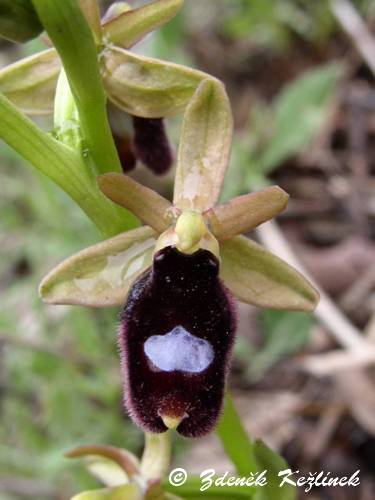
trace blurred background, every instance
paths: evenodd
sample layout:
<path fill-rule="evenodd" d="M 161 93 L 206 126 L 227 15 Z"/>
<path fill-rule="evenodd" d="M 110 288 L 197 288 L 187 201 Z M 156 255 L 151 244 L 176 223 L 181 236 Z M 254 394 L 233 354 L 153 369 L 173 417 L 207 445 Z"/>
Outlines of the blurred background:
<path fill-rule="evenodd" d="M 367 0 L 329 2 L 325 0 L 186 0 L 184 9 L 172 22 L 137 45 L 136 52 L 199 68 L 225 81 L 232 104 L 236 130 L 231 161 L 223 192 L 223 200 L 273 183 L 281 186 L 292 196 L 287 210 L 277 218 L 282 242 L 291 246 L 306 269 L 334 302 L 320 313 L 320 319 L 301 313 L 262 311 L 239 304 L 239 328 L 230 385 L 247 429 L 284 455 L 292 468 L 304 472 L 324 470 L 343 477 L 361 469 L 361 488 L 315 489 L 300 499 L 375 499 L 375 357 L 369 348 L 367 357 L 347 345 L 352 335 L 375 342 L 375 78 L 375 2 Z M 96 229 L 68 197 L 1 143 L 0 157 L 0 500 L 35 499 L 44 500 L 65 499 L 75 492 L 97 486 L 80 463 L 62 457 L 65 451 L 80 444 L 110 444 L 126 447 L 138 454 L 142 448 L 142 434 L 125 416 L 122 408 L 121 381 L 116 340 L 117 310 L 96 310 L 77 307 L 42 305 L 36 291 L 41 278 L 62 259 L 99 239 Z M 176 438 L 175 464 L 198 473 L 209 466 L 222 471 L 231 470 L 215 434 L 205 439 L 192 441 Z M 40 39 L 22 45 L 0 42 L 0 68 L 45 47 Z M 171 198 L 174 171 L 160 178 L 138 163 L 131 175 Z M 180 117 L 165 123 L 171 142 L 177 147 L 180 121 Z M 124 116 L 117 112 L 111 119 L 118 131 L 127 126 Z M 275 229 L 250 236 L 272 239 Z M 52 119 L 37 120 L 47 130 L 52 127 Z M 339 313 L 346 315 L 343 323 L 336 320 Z M 133 7 L 148 2 L 129 1 Z"/>

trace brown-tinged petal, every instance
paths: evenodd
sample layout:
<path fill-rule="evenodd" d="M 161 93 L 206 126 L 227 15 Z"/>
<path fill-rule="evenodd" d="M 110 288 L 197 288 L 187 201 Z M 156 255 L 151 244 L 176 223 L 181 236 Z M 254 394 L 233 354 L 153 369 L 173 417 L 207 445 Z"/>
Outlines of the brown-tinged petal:
<path fill-rule="evenodd" d="M 69 458 L 94 457 L 104 458 L 110 460 L 115 463 L 130 477 L 139 473 L 139 462 L 136 456 L 126 450 L 107 445 L 90 445 L 78 447 L 66 453 L 65 456 Z"/>
<path fill-rule="evenodd" d="M 183 0 L 160 0 L 145 5 L 137 9 L 132 9 L 109 21 L 103 24 L 103 28 L 104 38 L 107 43 L 111 43 L 124 48 L 130 48 L 148 33 L 156 29 L 170 20 L 176 15 L 183 5 Z"/>
<path fill-rule="evenodd" d="M 98 177 L 98 183 L 101 190 L 106 196 L 114 202 L 128 209 L 146 224 L 152 227 L 156 232 L 160 233 L 166 230 L 170 224 L 166 219 L 166 212 L 172 206 L 170 202 L 151 189 L 142 185 L 126 175 L 114 173 L 108 173 Z"/>
<path fill-rule="evenodd" d="M 118 47 L 113 46 L 105 48 L 100 57 L 103 82 L 108 98 L 118 107 L 132 115 L 148 118 L 158 118 L 177 114 L 183 111 L 200 81 L 209 76 L 202 72 L 180 65 L 137 55 Z"/>
<path fill-rule="evenodd" d="M 219 241 L 227 240 L 237 235 L 245 233 L 275 216 L 286 208 L 289 196 L 284 190 L 277 186 L 272 186 L 257 192 L 248 194 L 234 198 L 228 202 L 215 207 L 209 210 L 204 214 L 208 220 L 213 233 Z"/>
<path fill-rule="evenodd" d="M 312 311 L 318 303 L 319 295 L 309 282 L 296 270 L 258 244 L 242 236 L 237 236 L 229 240 L 222 242 L 220 247 L 222 262 L 221 277 L 228 288 L 239 300 L 260 307 L 275 309 L 284 309 L 300 311 Z"/>
<path fill-rule="evenodd" d="M 76 495 L 70 500 L 138 500 L 143 500 L 144 496 L 139 485 L 135 483 L 130 483 L 128 484 L 111 488 L 107 488 L 88 491 Z"/>
<path fill-rule="evenodd" d="M 220 194 L 222 184 L 229 158 L 233 125 L 230 103 L 223 84 L 216 79 L 207 79 L 201 82 L 189 103 L 186 109 L 182 126 L 178 155 L 174 194 L 174 205 L 183 210 L 192 210 L 203 211 L 212 207 L 216 202 Z"/>
<path fill-rule="evenodd" d="M 51 304 L 73 304 L 97 307 L 117 306 L 123 304 L 130 286 L 141 273 L 150 266 L 154 247 L 156 233 L 149 227 L 145 226 L 126 232 L 85 249 L 62 262 L 44 278 L 40 286 L 40 295 L 44 302 Z"/>
<path fill-rule="evenodd" d="M 101 41 L 102 37 L 102 32 L 100 14 L 98 0 L 77 0 L 92 31 L 94 36 L 95 41 L 98 45 Z"/>
<path fill-rule="evenodd" d="M 49 49 L 26 58 L 19 61 L 6 67 L 0 71 L 0 90 L 10 101 L 24 112 L 31 115 L 42 115 L 52 113 L 54 105 L 54 100 L 58 76 L 61 68 L 61 63 L 55 49 Z"/>

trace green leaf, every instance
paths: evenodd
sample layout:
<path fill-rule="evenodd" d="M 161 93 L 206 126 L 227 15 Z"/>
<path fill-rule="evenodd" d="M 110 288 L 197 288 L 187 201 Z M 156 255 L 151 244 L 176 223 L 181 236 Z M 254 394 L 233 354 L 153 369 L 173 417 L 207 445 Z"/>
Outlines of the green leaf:
<path fill-rule="evenodd" d="M 21 60 L 0 70 L 0 91 L 17 107 L 27 114 L 34 115 L 42 115 L 51 113 L 53 109 L 56 86 L 59 73 L 61 67 L 61 63 L 54 49 L 49 49 Z"/>
<path fill-rule="evenodd" d="M 294 500 L 297 498 L 296 487 L 289 484 L 284 484 L 282 488 L 280 485 L 283 478 L 278 476 L 279 472 L 289 468 L 285 460 L 279 455 L 272 450 L 264 443 L 260 439 L 254 443 L 254 452 L 258 466 L 258 470 L 267 470 L 267 484 L 257 489 L 255 500 L 268 500 L 272 499 L 283 500 Z"/>
<path fill-rule="evenodd" d="M 274 125 L 273 134 L 263 153 L 257 160 L 257 170 L 263 173 L 269 173 L 289 157 L 301 151 L 312 139 L 324 122 L 327 114 L 329 100 L 333 97 L 333 93 L 341 72 L 341 67 L 336 64 L 331 64 L 308 71 L 294 81 L 279 94 L 274 104 Z"/>
<path fill-rule="evenodd" d="M 143 495 L 139 485 L 133 483 L 128 484 L 116 487 L 96 490 L 87 491 L 74 496 L 71 500 L 138 500 L 143 500 Z"/>
<path fill-rule="evenodd" d="M 281 359 L 298 351 L 305 345 L 309 338 L 312 325 L 314 321 L 313 316 L 307 313 L 299 312 L 265 310 L 260 312 L 260 319 L 265 338 L 263 347 L 247 359 L 248 367 L 246 374 L 252 381 L 258 380 L 264 376 L 265 372 Z"/>
<path fill-rule="evenodd" d="M 73 304 L 97 307 L 119 306 L 124 303 L 127 293 L 134 280 L 151 265 L 153 251 L 155 244 L 155 232 L 150 228 L 145 226 L 119 235 L 87 248 L 65 260 L 45 277 L 40 286 L 40 294 L 44 302 L 52 304 Z"/>
<path fill-rule="evenodd" d="M 223 84 L 217 80 L 207 79 L 200 83 L 186 109 L 182 126 L 179 146 L 174 189 L 174 205 L 183 210 L 189 210 L 204 211 L 214 206 L 220 194 L 223 180 L 228 165 L 232 135 L 233 125 L 230 104 Z"/>
<path fill-rule="evenodd" d="M 261 472 L 262 469 L 258 469 L 253 450 L 254 445 L 244 428 L 241 420 L 234 406 L 231 396 L 227 393 L 224 406 L 224 411 L 216 430 L 226 453 L 235 466 L 236 470 L 239 475 L 248 477 L 251 472 Z"/>
<path fill-rule="evenodd" d="M 216 238 L 220 241 L 229 239 L 236 235 L 246 233 L 262 223 L 272 218 L 285 209 L 289 197 L 287 193 L 276 185 L 259 191 L 234 198 L 228 202 L 215 207 L 207 211 L 205 215 L 209 220 L 212 231 Z"/>
<path fill-rule="evenodd" d="M 26 42 L 31 39 L 36 37 L 44 30 L 34 9 L 31 4 L 30 0 L 0 0 L 0 37 L 8 39 L 15 42 Z"/>
<path fill-rule="evenodd" d="M 306 279 L 296 270 L 264 248 L 251 240 L 242 236 L 237 236 L 221 243 L 220 248 L 222 260 L 221 277 L 232 293 L 241 301 L 260 307 L 275 309 L 284 309 L 300 311 L 313 311 L 319 299 L 319 295 Z"/>
<path fill-rule="evenodd" d="M 170 202 L 151 189 L 137 182 L 128 176 L 122 174 L 110 173 L 98 177 L 98 183 L 102 192 L 110 199 L 114 202 L 126 208 L 136 215 L 143 223 L 152 227 L 156 232 L 161 233 L 167 229 L 170 224 L 166 217 L 168 211 L 172 206 Z"/>
<path fill-rule="evenodd" d="M 184 66 L 137 55 L 115 46 L 105 48 L 101 54 L 101 72 L 105 89 L 110 100 L 119 108 L 130 114 L 150 118 L 156 118 L 178 114 L 183 111 L 199 83 L 205 78 L 212 78 L 204 73 Z"/>
<path fill-rule="evenodd" d="M 32 0 L 41 21 L 58 52 L 63 64 L 79 114 L 81 127 L 88 147 L 89 152 L 99 173 L 114 171 L 121 172 L 121 166 L 108 122 L 106 106 L 106 98 L 100 77 L 96 47 L 92 33 L 86 21 L 84 14 L 75 0 Z"/>
<path fill-rule="evenodd" d="M 141 39 L 148 33 L 156 29 L 169 21 L 176 15 L 183 5 L 183 0 L 159 0 L 145 5 L 137 9 L 131 9 L 103 24 L 103 35 L 106 43 L 116 45 L 127 49 L 131 47 Z"/>

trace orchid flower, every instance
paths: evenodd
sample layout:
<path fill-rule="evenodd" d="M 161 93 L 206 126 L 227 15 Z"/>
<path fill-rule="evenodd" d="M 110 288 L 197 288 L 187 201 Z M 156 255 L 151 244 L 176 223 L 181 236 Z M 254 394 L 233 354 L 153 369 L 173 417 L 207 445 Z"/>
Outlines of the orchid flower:
<path fill-rule="evenodd" d="M 123 305 L 119 334 L 125 389 L 125 404 L 132 419 L 147 432 L 162 432 L 174 427 L 182 435 L 190 437 L 200 436 L 212 430 L 219 417 L 235 333 L 235 316 L 234 297 L 251 305 L 276 309 L 313 310 L 318 300 L 318 294 L 303 276 L 280 259 L 253 241 L 242 235 L 282 211 L 286 206 L 288 195 L 277 186 L 235 198 L 227 203 L 217 204 L 229 158 L 232 132 L 232 120 L 229 102 L 223 85 L 217 81 L 203 80 L 186 108 L 179 145 L 173 203 L 124 174 L 110 173 L 98 177 L 99 186 L 105 195 L 137 216 L 144 225 L 90 247 L 67 259 L 45 277 L 40 286 L 40 295 L 49 304 L 74 304 L 98 307 Z"/>

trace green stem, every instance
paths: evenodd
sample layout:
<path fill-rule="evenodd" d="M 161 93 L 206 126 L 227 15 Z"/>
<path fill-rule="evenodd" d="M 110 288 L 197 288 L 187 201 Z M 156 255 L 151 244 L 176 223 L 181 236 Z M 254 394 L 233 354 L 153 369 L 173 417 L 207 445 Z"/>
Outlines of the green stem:
<path fill-rule="evenodd" d="M 254 452 L 254 443 L 249 437 L 243 426 L 242 421 L 237 412 L 229 392 L 227 392 L 225 400 L 224 412 L 217 428 L 216 431 L 222 443 L 224 449 L 226 453 L 232 461 L 236 468 L 237 472 L 241 476 L 247 476 L 252 472 L 258 472 L 258 467 Z"/>
<path fill-rule="evenodd" d="M 70 195 L 96 225 L 105 238 L 136 226 L 138 220 L 129 212 L 116 206 L 103 195 L 97 185 L 95 177 L 90 173 L 84 163 L 75 151 L 65 146 L 40 130 L 33 122 L 24 115 L 4 96 L 0 92 L 0 137 L 26 160 L 51 179 Z"/>
<path fill-rule="evenodd" d="M 121 166 L 113 140 L 108 120 L 106 106 L 106 98 L 101 81 L 98 62 L 97 51 L 94 39 L 85 17 L 76 0 L 32 0 L 35 8 L 43 25 L 57 50 L 61 58 L 75 100 L 79 115 L 82 129 L 89 151 L 96 166 L 98 173 L 115 172 L 121 172 Z"/>
<path fill-rule="evenodd" d="M 148 479 L 161 479 L 168 471 L 170 465 L 171 455 L 171 435 L 170 431 L 158 434 L 145 433 L 145 446 L 141 462 L 141 474 Z"/>

